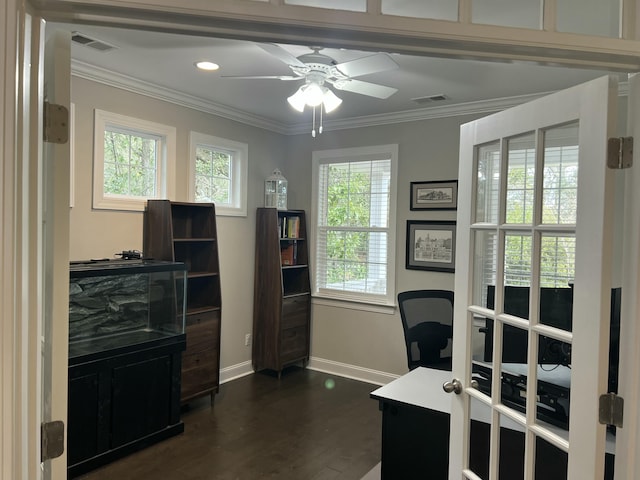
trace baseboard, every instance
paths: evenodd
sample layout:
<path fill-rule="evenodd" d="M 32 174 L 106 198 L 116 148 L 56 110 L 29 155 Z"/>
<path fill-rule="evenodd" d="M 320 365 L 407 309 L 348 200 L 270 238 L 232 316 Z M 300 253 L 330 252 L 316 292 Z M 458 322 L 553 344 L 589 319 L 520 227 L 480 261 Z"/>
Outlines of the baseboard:
<path fill-rule="evenodd" d="M 384 385 L 400 377 L 397 375 L 343 363 L 311 356 L 309 363 L 308 368 L 314 370 L 352 379 L 369 383 L 376 385 Z"/>
<path fill-rule="evenodd" d="M 251 360 L 220 369 L 220 384 L 221 384 L 243 377 L 254 373 Z"/>
<path fill-rule="evenodd" d="M 377 385 L 384 385 L 401 376 L 348 364 L 333 361 L 316 357 L 311 357 L 307 368 L 314 370 Z M 220 384 L 228 382 L 254 373 L 253 367 L 251 361 L 247 361 L 227 367 L 220 370 Z"/>

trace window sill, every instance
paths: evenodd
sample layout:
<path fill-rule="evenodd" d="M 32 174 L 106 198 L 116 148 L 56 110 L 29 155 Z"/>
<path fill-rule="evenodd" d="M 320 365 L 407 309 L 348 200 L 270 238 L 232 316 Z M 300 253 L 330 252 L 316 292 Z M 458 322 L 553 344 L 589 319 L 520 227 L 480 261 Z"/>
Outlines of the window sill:
<path fill-rule="evenodd" d="M 389 315 L 394 315 L 396 311 L 397 307 L 395 304 L 380 304 L 368 303 L 364 301 L 351 300 L 331 298 L 312 295 L 312 304 L 315 305 L 327 306 L 331 307 L 364 311 Z"/>

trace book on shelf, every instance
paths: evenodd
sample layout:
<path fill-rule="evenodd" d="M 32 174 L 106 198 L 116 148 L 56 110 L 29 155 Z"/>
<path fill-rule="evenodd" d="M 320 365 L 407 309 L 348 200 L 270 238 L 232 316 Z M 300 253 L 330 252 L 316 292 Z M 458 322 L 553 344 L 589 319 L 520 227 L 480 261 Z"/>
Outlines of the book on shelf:
<path fill-rule="evenodd" d="M 297 251 L 296 245 L 292 244 L 290 244 L 281 247 L 281 264 L 285 266 L 295 265 L 296 261 Z"/>
<path fill-rule="evenodd" d="M 289 221 L 288 230 L 288 237 L 291 238 L 298 238 L 299 236 L 300 218 L 297 216 L 292 216 L 294 217 L 290 217 Z"/>

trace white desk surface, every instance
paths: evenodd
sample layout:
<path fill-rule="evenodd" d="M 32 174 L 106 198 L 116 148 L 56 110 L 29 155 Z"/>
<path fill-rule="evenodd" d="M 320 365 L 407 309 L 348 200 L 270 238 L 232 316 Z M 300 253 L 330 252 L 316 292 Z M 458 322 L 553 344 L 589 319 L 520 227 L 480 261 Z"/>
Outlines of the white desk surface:
<path fill-rule="evenodd" d="M 450 414 L 451 410 L 452 394 L 447 394 L 442 387 L 443 383 L 452 380 L 452 372 L 419 367 L 375 390 L 370 393 L 371 398 L 384 401 L 392 401 L 440 412 Z M 487 423 L 491 423 L 488 408 L 477 401 L 472 403 L 472 418 Z M 503 415 L 502 426 L 514 430 L 523 431 L 523 426 Z M 608 432 L 606 452 L 615 453 L 615 437 Z M 569 432 L 551 425 L 545 425 L 551 430 L 563 437 L 567 438 Z"/>
<path fill-rule="evenodd" d="M 451 409 L 451 397 L 442 388 L 443 383 L 452 380 L 452 372 L 419 367 L 385 385 L 371 392 L 370 396 L 375 399 L 395 401 L 428 409 L 445 413 L 450 413 Z"/>

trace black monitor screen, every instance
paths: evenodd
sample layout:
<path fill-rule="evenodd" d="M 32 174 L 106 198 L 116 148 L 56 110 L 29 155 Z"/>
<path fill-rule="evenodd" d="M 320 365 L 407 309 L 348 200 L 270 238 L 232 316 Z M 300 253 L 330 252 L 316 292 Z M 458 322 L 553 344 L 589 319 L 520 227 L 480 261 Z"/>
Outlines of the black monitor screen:
<path fill-rule="evenodd" d="M 572 324 L 573 288 L 548 288 L 542 287 L 540 291 L 540 323 L 571 331 Z M 621 293 L 621 288 L 613 288 L 611 298 L 610 350 L 609 355 L 609 391 L 617 392 L 617 380 L 619 349 Z M 527 331 L 506 324 L 503 329 L 503 350 L 502 361 L 510 363 L 526 363 L 527 345 Z M 529 315 L 529 287 L 506 286 L 504 294 L 504 313 L 528 319 Z M 545 337 L 541 337 L 538 360 L 540 364 L 551 364 L 556 363 L 571 364 L 570 349 L 560 348 L 562 356 L 560 362 L 557 345 L 558 341 Z M 493 348 L 493 323 L 492 319 L 487 319 L 484 354 L 484 361 L 490 362 Z M 494 309 L 495 286 L 489 285 L 487 289 L 487 308 Z"/>

